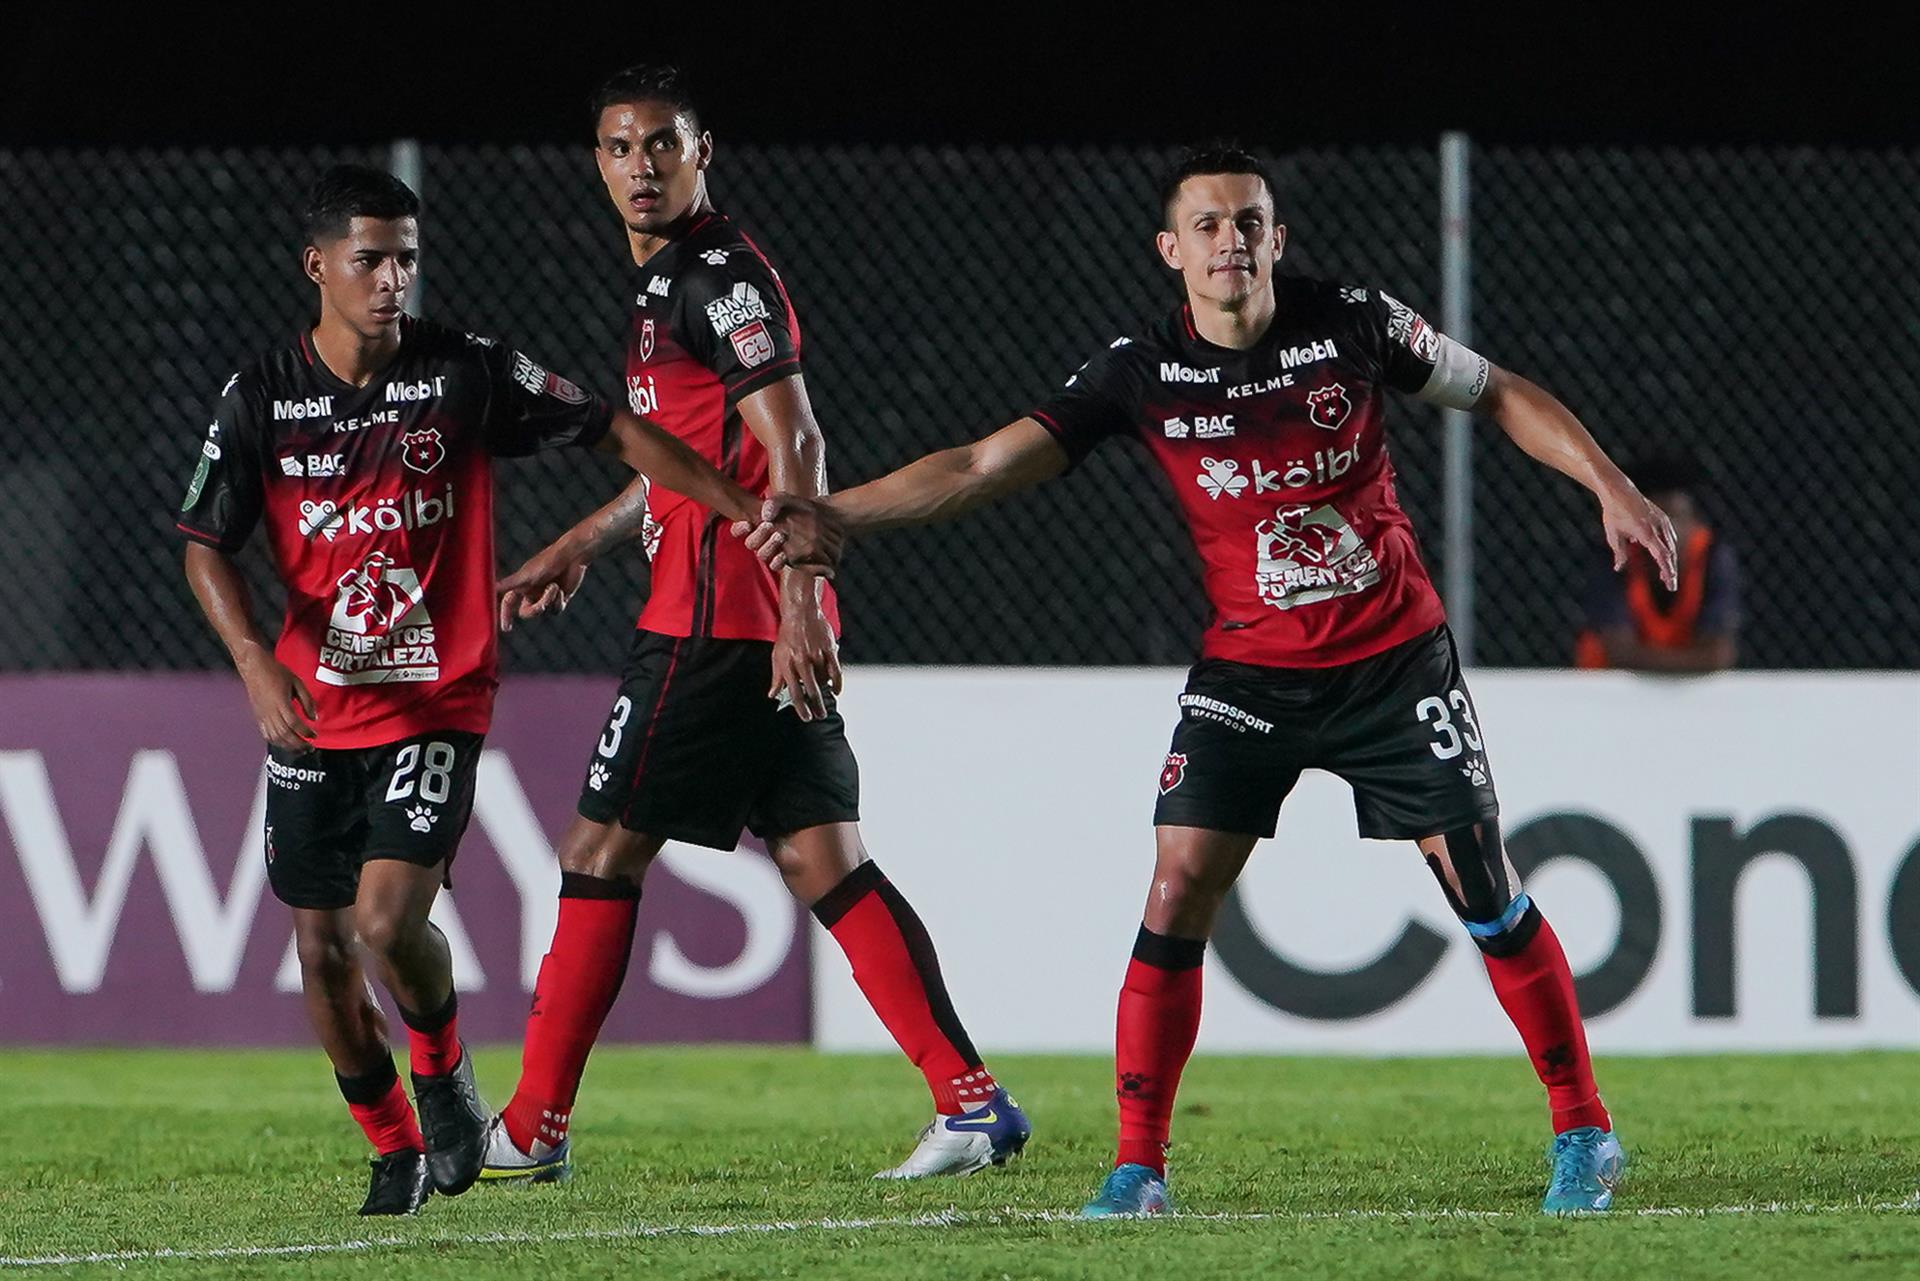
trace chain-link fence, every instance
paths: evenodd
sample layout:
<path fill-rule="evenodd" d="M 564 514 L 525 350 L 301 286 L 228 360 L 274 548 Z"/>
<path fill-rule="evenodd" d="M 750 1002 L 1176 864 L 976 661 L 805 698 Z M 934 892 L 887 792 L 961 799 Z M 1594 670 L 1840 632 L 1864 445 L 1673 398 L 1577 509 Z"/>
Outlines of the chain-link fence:
<path fill-rule="evenodd" d="M 1920 473 L 1920 432 L 1909 418 L 1919 379 L 1920 155 L 1826 151 L 1484 151 L 1472 159 L 1473 345 L 1561 394 L 1619 456 L 1686 447 L 1711 463 L 1710 515 L 1746 560 L 1746 666 L 1908 667 L 1920 609 L 1909 584 L 1920 533 L 1901 513 Z M 0 668 L 205 667 L 222 660 L 183 583 L 170 517 L 225 375 L 308 317 L 312 289 L 299 274 L 291 209 L 309 177 L 344 152 L 0 152 L 0 555 L 18 586 L 0 629 Z M 846 485 L 1019 416 L 1097 348 L 1169 306 L 1176 288 L 1150 249 L 1155 179 L 1171 153 L 1143 149 L 733 148 L 719 153 L 713 189 L 779 264 L 805 329 L 809 391 L 828 433 L 832 478 Z M 1185 662 L 1206 612 L 1191 551 L 1162 481 L 1137 450 L 1108 448 L 1066 481 L 954 526 L 888 535 L 863 545 L 843 572 L 848 658 L 865 662 L 1099 664 Z M 422 148 L 424 311 L 454 324 L 503 336 L 604 392 L 618 393 L 628 302 L 626 248 L 584 148 Z M 1583 587 L 1601 555 L 1592 505 L 1577 488 L 1530 463 L 1482 421 L 1474 445 L 1476 629 L 1482 664 L 1553 665 L 1567 660 Z M 1382 285 L 1439 319 L 1438 168 L 1433 151 L 1358 148 L 1292 153 L 1274 167 L 1290 237 L 1286 269 Z M 616 666 L 646 577 L 637 554 L 602 568 L 564 620 L 516 633 L 509 660 L 522 669 L 601 670 Z M 566 455 L 499 467 L 501 557 L 512 563 L 609 495 L 622 478 L 608 465 Z M 1441 570 L 1439 415 L 1403 401 L 1390 422 L 1401 493 Z M 275 595 L 255 553 L 264 612 Z"/>

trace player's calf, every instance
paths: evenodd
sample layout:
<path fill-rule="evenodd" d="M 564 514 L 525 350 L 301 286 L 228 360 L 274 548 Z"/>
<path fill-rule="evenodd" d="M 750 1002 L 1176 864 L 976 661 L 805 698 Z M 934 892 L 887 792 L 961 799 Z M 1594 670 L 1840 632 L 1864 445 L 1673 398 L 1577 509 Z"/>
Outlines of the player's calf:
<path fill-rule="evenodd" d="M 1491 819 L 1420 842 L 1421 849 L 1453 908 L 1481 952 L 1496 996 L 1520 1035 L 1547 1094 L 1556 1141 L 1554 1189 L 1546 1200 L 1551 1213 L 1557 1197 L 1563 1208 L 1580 1199 L 1580 1210 L 1603 1211 L 1611 1203 L 1612 1183 L 1624 1161 L 1596 1085 L 1570 967 L 1552 928 L 1528 894 L 1522 892 L 1501 844 L 1497 821 Z"/>
<path fill-rule="evenodd" d="M 1003 1162 L 1022 1151 L 1032 1132 L 1024 1115 L 981 1060 L 952 1004 L 929 933 L 913 908 L 873 862 L 864 861 L 856 827 L 849 823 L 808 828 L 774 842 L 776 859 L 790 885 L 810 882 L 829 886 L 811 904 L 811 911 L 845 953 L 857 985 L 900 1048 L 923 1074 L 937 1111 L 907 1161 L 876 1176 L 884 1179 L 967 1173 Z M 827 870 L 850 866 L 836 881 L 829 880 Z"/>

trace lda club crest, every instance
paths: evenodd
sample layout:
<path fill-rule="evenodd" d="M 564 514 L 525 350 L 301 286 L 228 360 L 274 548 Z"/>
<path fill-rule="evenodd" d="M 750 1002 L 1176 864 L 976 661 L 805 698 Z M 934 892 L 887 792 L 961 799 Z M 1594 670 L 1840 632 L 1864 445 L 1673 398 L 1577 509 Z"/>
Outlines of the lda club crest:
<path fill-rule="evenodd" d="M 405 433 L 401 438 L 403 463 L 409 468 L 424 474 L 432 471 L 444 458 L 445 452 L 440 433 L 436 427 L 427 427 Z"/>
<path fill-rule="evenodd" d="M 639 357 L 643 362 L 650 359 L 655 347 L 655 321 L 648 317 L 641 322 L 638 340 L 638 349 Z"/>
<path fill-rule="evenodd" d="M 1310 419 L 1316 426 L 1330 430 L 1336 430 L 1342 426 L 1352 410 L 1343 384 L 1335 383 L 1308 392 L 1306 399 Z"/>

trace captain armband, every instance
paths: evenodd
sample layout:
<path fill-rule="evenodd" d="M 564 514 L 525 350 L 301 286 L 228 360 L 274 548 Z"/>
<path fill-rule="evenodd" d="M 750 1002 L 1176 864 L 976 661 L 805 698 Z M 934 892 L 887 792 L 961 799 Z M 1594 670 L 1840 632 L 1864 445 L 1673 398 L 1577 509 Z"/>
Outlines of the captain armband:
<path fill-rule="evenodd" d="M 1438 338 L 1434 367 L 1427 381 L 1417 394 L 1418 399 L 1452 409 L 1467 410 L 1474 406 L 1487 387 L 1490 375 L 1490 363 L 1482 356 L 1442 333 Z"/>

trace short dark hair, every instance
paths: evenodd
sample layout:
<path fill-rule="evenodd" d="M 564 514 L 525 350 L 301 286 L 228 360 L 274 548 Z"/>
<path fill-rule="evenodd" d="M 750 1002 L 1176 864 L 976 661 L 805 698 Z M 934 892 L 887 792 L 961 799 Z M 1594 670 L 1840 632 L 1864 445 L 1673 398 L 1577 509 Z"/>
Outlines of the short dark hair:
<path fill-rule="evenodd" d="M 696 132 L 700 127 L 698 110 L 687 87 L 686 79 L 678 67 L 670 64 L 643 64 L 630 66 L 610 76 L 597 90 L 591 99 L 592 125 L 597 135 L 600 119 L 607 108 L 615 104 L 648 101 L 661 102 L 686 115 Z"/>
<path fill-rule="evenodd" d="M 1266 187 L 1270 197 L 1277 205 L 1277 188 L 1264 164 L 1249 150 L 1235 143 L 1219 142 L 1189 149 L 1162 182 L 1160 196 L 1163 225 L 1171 227 L 1174 204 L 1185 181 L 1192 176 L 1219 174 L 1246 174 L 1258 177 Z"/>
<path fill-rule="evenodd" d="M 418 197 L 404 182 L 384 170 L 360 164 L 341 164 L 327 169 L 310 187 L 301 211 L 301 229 L 309 245 L 339 238 L 347 233 L 352 218 L 358 216 L 387 219 L 417 216 L 421 207 Z"/>
<path fill-rule="evenodd" d="M 1623 469 L 1639 490 L 1648 495 L 1681 491 L 1696 492 L 1705 487 L 1709 480 L 1709 469 L 1697 455 L 1684 450 L 1673 450 L 1653 454 L 1633 460 Z"/>

